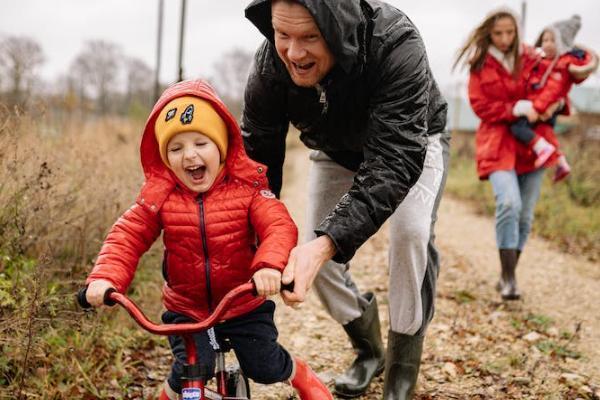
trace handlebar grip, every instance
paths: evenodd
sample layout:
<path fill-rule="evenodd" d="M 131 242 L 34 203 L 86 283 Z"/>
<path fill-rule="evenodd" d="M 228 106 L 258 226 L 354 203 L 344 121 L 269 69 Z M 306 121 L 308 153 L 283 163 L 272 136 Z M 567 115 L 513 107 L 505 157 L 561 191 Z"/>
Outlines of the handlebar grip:
<path fill-rule="evenodd" d="M 291 292 L 295 291 L 294 290 L 295 285 L 294 281 L 293 281 L 288 284 L 282 284 L 281 287 L 281 291 L 285 290 Z"/>
<path fill-rule="evenodd" d="M 87 287 L 82 287 L 78 292 L 76 296 L 77 300 L 77 302 L 82 309 L 92 309 L 93 307 L 87 300 L 86 295 L 87 291 Z"/>
<path fill-rule="evenodd" d="M 80 289 L 77 294 L 77 302 L 82 309 L 92 309 L 93 307 L 87 300 L 86 294 L 87 292 L 87 286 Z M 113 288 L 108 288 L 105 293 L 103 301 L 105 305 L 109 306 L 113 306 L 117 303 L 110 299 L 110 294 L 117 291 Z"/>
<path fill-rule="evenodd" d="M 292 292 L 294 291 L 294 281 L 290 282 L 292 283 L 286 284 L 281 284 L 280 292 L 281 291 L 286 290 Z M 252 295 L 256 297 L 258 296 L 258 293 L 256 289 L 256 285 L 253 279 L 251 281 L 253 285 Z"/>
<path fill-rule="evenodd" d="M 112 288 L 110 288 L 106 290 L 106 291 L 103 298 L 103 303 L 108 306 L 113 306 L 118 303 L 110 299 L 110 295 L 115 292 L 116 292 L 116 289 Z"/>

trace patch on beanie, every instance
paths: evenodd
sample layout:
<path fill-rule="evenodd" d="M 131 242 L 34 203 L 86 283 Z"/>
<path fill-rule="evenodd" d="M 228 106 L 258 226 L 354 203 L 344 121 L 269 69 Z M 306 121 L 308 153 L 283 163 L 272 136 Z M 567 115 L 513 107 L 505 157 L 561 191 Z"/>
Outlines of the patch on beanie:
<path fill-rule="evenodd" d="M 177 110 L 177 108 L 173 108 L 168 111 L 166 115 L 165 122 L 169 121 L 170 120 L 175 117 Z"/>
<path fill-rule="evenodd" d="M 192 122 L 193 118 L 194 108 L 193 104 L 189 104 L 181 116 L 180 120 L 183 125 L 189 124 Z"/>

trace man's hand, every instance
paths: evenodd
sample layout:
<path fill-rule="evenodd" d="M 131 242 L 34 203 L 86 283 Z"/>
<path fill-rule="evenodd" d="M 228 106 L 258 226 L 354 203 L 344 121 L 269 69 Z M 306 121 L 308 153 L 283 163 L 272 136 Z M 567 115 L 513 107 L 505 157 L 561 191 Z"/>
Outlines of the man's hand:
<path fill-rule="evenodd" d="M 86 293 L 86 299 L 92 306 L 97 307 L 104 305 L 104 296 L 107 290 L 112 288 L 115 289 L 112 283 L 106 280 L 99 279 L 91 282 L 88 286 Z"/>
<path fill-rule="evenodd" d="M 281 285 L 281 279 L 282 275 L 280 271 L 272 268 L 263 268 L 255 272 L 252 278 L 255 284 L 256 289 L 259 296 L 266 296 L 273 295 L 279 293 Z"/>
<path fill-rule="evenodd" d="M 287 284 L 294 282 L 294 292 L 282 291 L 282 297 L 285 303 L 290 306 L 297 305 L 305 301 L 307 291 L 311 287 L 316 276 L 323 264 L 334 256 L 337 250 L 333 242 L 327 235 L 323 235 L 304 244 L 296 247 L 291 251 L 287 266 L 285 267 L 282 278 L 282 283 Z"/>

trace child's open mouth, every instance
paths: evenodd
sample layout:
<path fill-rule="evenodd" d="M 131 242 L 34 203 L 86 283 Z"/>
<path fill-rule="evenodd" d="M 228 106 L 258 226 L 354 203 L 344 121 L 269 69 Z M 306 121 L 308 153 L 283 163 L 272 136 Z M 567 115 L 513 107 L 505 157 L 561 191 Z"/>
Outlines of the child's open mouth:
<path fill-rule="evenodd" d="M 187 174 L 191 177 L 193 181 L 200 181 L 204 178 L 206 171 L 206 166 L 202 165 L 197 165 L 199 166 L 194 166 L 186 167 L 185 170 Z"/>

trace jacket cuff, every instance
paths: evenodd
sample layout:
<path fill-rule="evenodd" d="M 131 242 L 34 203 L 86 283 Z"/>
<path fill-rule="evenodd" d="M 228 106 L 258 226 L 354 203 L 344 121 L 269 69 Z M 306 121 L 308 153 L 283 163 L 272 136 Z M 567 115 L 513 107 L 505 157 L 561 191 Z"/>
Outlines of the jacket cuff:
<path fill-rule="evenodd" d="M 331 232 L 324 228 L 319 227 L 314 231 L 317 237 L 321 236 L 326 235 L 331 239 L 336 249 L 336 252 L 332 258 L 333 261 L 340 264 L 345 264 L 351 260 L 356 250 L 344 249 L 342 245 L 340 240 Z"/>
<path fill-rule="evenodd" d="M 281 272 L 285 269 L 285 265 L 279 266 L 274 265 L 267 263 L 263 261 L 260 261 L 250 267 L 253 274 L 259 270 L 261 269 L 268 268 L 277 270 Z"/>
<path fill-rule="evenodd" d="M 528 112 L 529 112 L 533 109 L 533 105 L 532 101 L 528 100 L 518 100 L 514 105 L 512 109 L 512 114 L 516 117 L 526 116 Z"/>
<path fill-rule="evenodd" d="M 111 283 L 114 288 L 120 293 L 124 293 L 125 292 L 125 288 L 117 283 L 112 279 L 106 277 L 100 276 L 93 276 L 91 275 L 86 279 L 85 284 L 86 287 L 94 281 L 101 280 L 107 281 L 107 282 Z"/>

